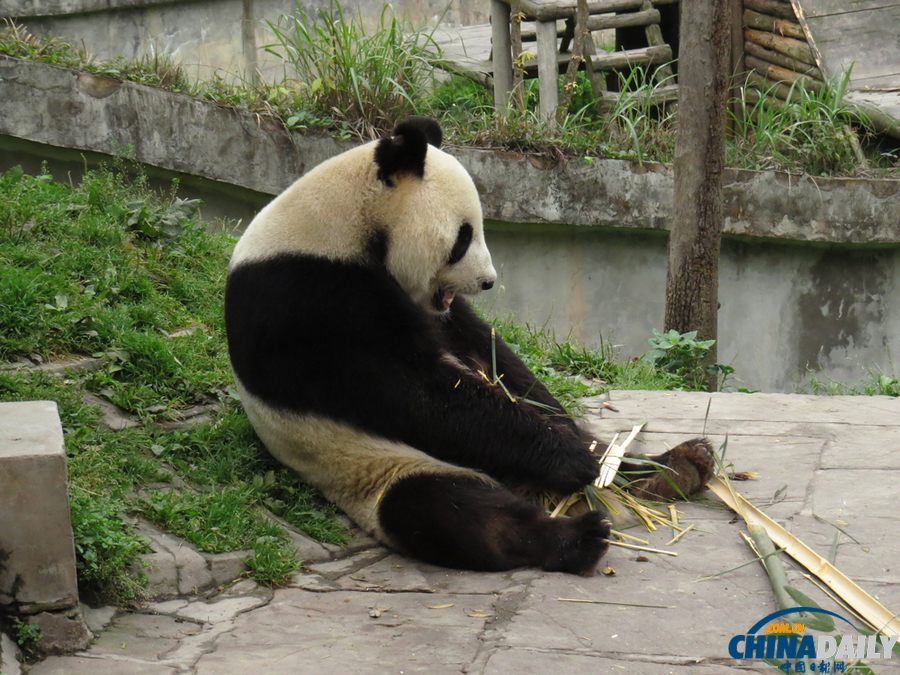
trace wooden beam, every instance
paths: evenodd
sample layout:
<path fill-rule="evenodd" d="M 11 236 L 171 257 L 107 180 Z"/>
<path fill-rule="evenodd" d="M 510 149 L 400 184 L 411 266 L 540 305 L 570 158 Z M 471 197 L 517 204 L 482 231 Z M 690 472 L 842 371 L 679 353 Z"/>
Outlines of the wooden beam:
<path fill-rule="evenodd" d="M 746 53 L 763 60 L 811 77 L 824 81 L 821 71 L 816 67 L 790 57 L 773 50 L 768 49 L 752 42 L 744 42 L 744 49 Z"/>
<path fill-rule="evenodd" d="M 491 0 L 492 61 L 494 100 L 495 110 L 501 113 L 507 109 L 513 82 L 510 29 L 510 6 L 500 0 Z"/>
<path fill-rule="evenodd" d="M 779 36 L 769 32 L 745 29 L 744 34 L 745 40 L 785 54 L 790 57 L 812 65 L 816 65 L 816 60 L 810 47 L 807 42 L 785 37 Z"/>
<path fill-rule="evenodd" d="M 745 9 L 743 14 L 744 24 L 749 28 L 768 31 L 784 36 L 790 37 L 803 40 L 807 39 L 800 24 L 796 22 L 777 18 L 770 15 L 762 14 L 749 9 Z"/>
<path fill-rule="evenodd" d="M 784 0 L 744 0 L 744 7 L 766 14 L 773 15 L 780 18 L 796 20 L 796 17 L 792 5 Z"/>
<path fill-rule="evenodd" d="M 548 21 L 567 18 L 575 15 L 576 7 L 576 0 L 568 0 L 554 3 L 532 2 L 522 0 L 522 8 L 528 19 L 533 19 L 539 21 Z M 644 0 L 589 0 L 588 5 L 589 14 L 612 13 L 640 9 Z"/>
<path fill-rule="evenodd" d="M 594 70 L 610 70 L 621 69 L 641 65 L 655 65 L 669 62 L 673 58 L 671 48 L 667 44 L 662 46 L 650 47 L 599 54 L 591 57 Z M 540 67 L 540 62 L 532 59 L 525 63 L 525 70 L 532 76 Z M 556 54 L 556 59 L 559 67 L 564 69 L 569 62 L 570 54 Z M 538 51 L 538 59 L 540 59 L 540 51 Z"/>
<path fill-rule="evenodd" d="M 627 27 L 657 25 L 660 23 L 660 14 L 658 10 L 654 8 L 636 12 L 632 12 L 617 14 L 594 16 L 589 17 L 588 24 L 590 30 L 594 31 Z"/>
<path fill-rule="evenodd" d="M 754 69 L 761 75 L 772 81 L 793 83 L 796 82 L 801 84 L 807 89 L 817 91 L 821 91 L 824 87 L 824 83 L 813 79 L 789 69 L 765 61 L 749 54 L 745 55 L 745 62 L 748 67 Z"/>
<path fill-rule="evenodd" d="M 539 108 L 541 117 L 551 125 L 555 123 L 555 114 L 559 99 L 558 86 L 559 64 L 559 55 L 557 51 L 557 32 L 555 20 L 551 21 L 538 21 L 536 25 L 538 73 L 539 85 Z"/>

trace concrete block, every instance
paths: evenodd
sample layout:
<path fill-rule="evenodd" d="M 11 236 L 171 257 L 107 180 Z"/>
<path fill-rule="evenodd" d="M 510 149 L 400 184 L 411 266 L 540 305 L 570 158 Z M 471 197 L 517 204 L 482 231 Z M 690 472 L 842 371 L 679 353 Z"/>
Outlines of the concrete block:
<path fill-rule="evenodd" d="M 78 601 L 74 546 L 67 495 L 66 463 L 62 429 L 55 403 L 50 401 L 0 403 L 0 537 L 0 608 L 26 613 L 75 607 Z"/>
<path fill-rule="evenodd" d="M 19 659 L 19 651 L 13 640 L 4 633 L 0 632 L 0 672 L 4 675 L 21 675 L 21 667 Z"/>
<path fill-rule="evenodd" d="M 202 554 L 205 558 L 211 575 L 214 581 L 215 585 L 220 586 L 231 582 L 240 577 L 247 570 L 246 561 L 253 553 L 249 551 L 234 551 L 216 554 L 206 553 Z"/>
<path fill-rule="evenodd" d="M 87 629 L 79 608 L 76 608 L 66 611 L 45 611 L 30 617 L 30 622 L 40 627 L 41 631 L 41 640 L 39 646 L 39 650 L 44 653 L 66 653 L 82 649 L 88 646 L 93 637 L 92 633 Z"/>

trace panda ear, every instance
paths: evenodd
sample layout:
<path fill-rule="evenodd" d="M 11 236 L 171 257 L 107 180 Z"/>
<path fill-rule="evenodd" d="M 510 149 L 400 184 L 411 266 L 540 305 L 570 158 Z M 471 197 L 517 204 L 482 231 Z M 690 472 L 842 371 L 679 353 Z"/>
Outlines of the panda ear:
<path fill-rule="evenodd" d="M 428 144 L 439 147 L 442 141 L 442 133 L 439 125 L 434 119 L 423 117 L 411 117 L 398 124 L 394 129 L 392 137 L 383 139 L 376 145 L 374 158 L 378 168 L 378 178 L 388 186 L 393 186 L 393 177 L 402 174 L 410 174 L 420 178 L 424 177 L 425 161 Z"/>

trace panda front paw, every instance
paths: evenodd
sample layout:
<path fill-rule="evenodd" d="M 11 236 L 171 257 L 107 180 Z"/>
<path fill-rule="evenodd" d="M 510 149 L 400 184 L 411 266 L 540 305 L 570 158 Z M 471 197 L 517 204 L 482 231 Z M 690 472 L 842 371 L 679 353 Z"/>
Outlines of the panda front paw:
<path fill-rule="evenodd" d="M 540 480 L 542 487 L 560 495 L 568 495 L 580 489 L 593 482 L 599 474 L 599 464 L 596 456 L 583 447 L 576 446 L 565 448 L 556 455 L 554 466 Z"/>

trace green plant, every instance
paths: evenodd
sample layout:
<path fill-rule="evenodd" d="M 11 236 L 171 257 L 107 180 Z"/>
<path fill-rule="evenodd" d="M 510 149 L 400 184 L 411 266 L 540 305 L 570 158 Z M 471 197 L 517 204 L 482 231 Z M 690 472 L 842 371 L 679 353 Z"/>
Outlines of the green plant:
<path fill-rule="evenodd" d="M 726 376 L 734 372 L 732 368 L 718 364 L 706 366 L 704 362 L 711 347 L 715 344 L 715 340 L 697 340 L 697 331 L 682 333 L 672 329 L 664 333 L 653 330 L 654 336 L 649 340 L 650 348 L 642 358 L 659 368 L 680 377 L 688 389 L 703 390 L 707 388 L 707 375 L 710 371 L 722 373 Z"/>
<path fill-rule="evenodd" d="M 121 521 L 120 514 L 124 505 L 117 500 L 107 497 L 88 494 L 77 488 L 69 495 L 76 555 L 76 566 L 82 591 L 103 599 L 131 602 L 142 599 L 144 582 L 140 574 L 132 573 L 139 554 L 148 550 L 146 542 Z"/>
<path fill-rule="evenodd" d="M 780 83 L 761 90 L 752 80 L 740 89 L 736 114 L 730 107 L 729 112 L 733 121 L 734 137 L 729 160 L 757 168 L 777 168 L 800 169 L 813 174 L 828 175 L 853 173 L 859 164 L 850 127 L 869 128 L 868 119 L 845 102 L 845 95 L 850 79 L 850 70 L 826 83 L 806 86 L 799 79 L 788 88 Z M 786 90 L 786 100 L 781 102 L 775 93 Z"/>
<path fill-rule="evenodd" d="M 16 643 L 23 652 L 27 655 L 34 655 L 37 651 L 43 637 L 41 627 L 38 625 L 15 619 L 13 624 Z"/>
<path fill-rule="evenodd" d="M 672 64 L 665 64 L 652 71 L 642 66 L 637 66 L 624 73 L 618 73 L 620 94 L 603 122 L 612 146 L 628 149 L 623 152 L 641 163 L 648 160 L 670 161 L 674 158 L 675 136 L 675 106 L 663 104 L 660 100 L 663 88 L 674 84 L 674 75 L 670 72 L 666 76 L 664 69 L 671 68 Z"/>
<path fill-rule="evenodd" d="M 332 0 L 328 7 L 309 14 L 297 1 L 295 12 L 268 23 L 275 40 L 266 50 L 285 60 L 292 70 L 292 78 L 283 83 L 301 94 L 304 103 L 317 113 L 364 125 L 366 131 L 390 129 L 398 119 L 419 111 L 433 80 L 433 63 L 439 56 L 439 50 L 430 33 L 421 31 L 410 31 L 399 22 L 389 5 L 385 5 L 376 29 L 369 34 L 364 28 L 358 14 L 347 15 L 338 0 Z"/>

